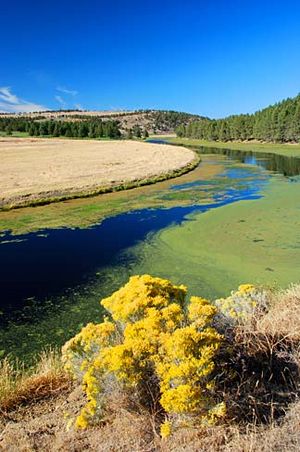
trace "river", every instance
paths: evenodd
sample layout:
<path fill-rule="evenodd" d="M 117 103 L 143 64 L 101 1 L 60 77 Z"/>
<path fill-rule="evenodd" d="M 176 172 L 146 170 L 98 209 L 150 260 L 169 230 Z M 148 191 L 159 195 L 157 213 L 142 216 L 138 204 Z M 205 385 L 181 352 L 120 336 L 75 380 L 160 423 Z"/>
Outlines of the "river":
<path fill-rule="evenodd" d="M 11 354 L 22 358 L 29 357 L 46 346 L 60 345 L 88 322 L 102 319 L 98 301 L 125 283 L 130 275 L 144 268 L 151 271 L 145 261 L 147 254 L 143 252 L 159 232 L 189 222 L 191 215 L 198 215 L 231 204 L 247 200 L 259 200 L 272 179 L 283 179 L 282 174 L 290 181 L 296 180 L 300 170 L 300 160 L 271 155 L 259 155 L 202 148 L 202 160 L 198 168 L 187 176 L 169 182 L 150 194 L 151 200 L 155 199 L 155 208 L 145 197 L 145 208 L 134 209 L 111 215 L 89 227 L 45 229 L 30 233 L 13 235 L 8 231 L 2 231 L 0 238 L 0 281 L 1 285 L 0 318 L 1 329 L 0 344 L 0 355 Z M 201 295 L 214 297 L 221 294 L 213 293 L 210 283 L 206 287 L 201 283 Z M 156 275 L 169 276 L 168 269 L 156 271 L 154 264 L 153 271 Z M 178 274 L 184 274 L 187 270 L 178 268 Z M 202 176 L 207 168 L 207 178 Z M 197 292 L 197 283 L 194 288 Z"/>

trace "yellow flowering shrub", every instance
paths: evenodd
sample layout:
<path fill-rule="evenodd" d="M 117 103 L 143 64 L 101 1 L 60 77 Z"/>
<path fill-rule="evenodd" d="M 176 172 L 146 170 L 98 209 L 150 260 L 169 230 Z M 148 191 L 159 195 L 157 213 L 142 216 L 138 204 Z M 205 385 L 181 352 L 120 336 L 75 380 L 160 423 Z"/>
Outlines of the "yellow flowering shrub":
<path fill-rule="evenodd" d="M 161 426 L 161 437 L 167 437 L 173 429 L 184 425 L 211 424 L 225 415 L 225 404 L 215 401 L 213 379 L 214 359 L 223 338 L 211 325 L 218 309 L 204 298 L 192 297 L 189 303 L 185 302 L 187 290 L 184 286 L 175 286 L 169 281 L 147 275 L 131 277 L 128 283 L 101 303 L 110 314 L 111 319 L 97 325 L 89 324 L 63 347 L 63 358 L 67 369 L 82 382 L 88 400 L 76 421 L 77 428 L 85 428 L 102 415 L 106 400 L 113 388 L 130 393 L 131 398 L 135 397 L 140 402 L 148 394 L 148 405 L 154 394 L 158 394 L 160 407 L 165 416 L 165 420 Z"/>
<path fill-rule="evenodd" d="M 79 370 L 84 371 L 94 359 L 97 354 L 101 349 L 109 346 L 115 342 L 116 332 L 116 324 L 106 320 L 100 324 L 96 324 L 88 323 L 81 331 L 81 332 L 67 342 L 62 349 L 62 353 L 65 369 L 75 376 L 78 375 Z"/>

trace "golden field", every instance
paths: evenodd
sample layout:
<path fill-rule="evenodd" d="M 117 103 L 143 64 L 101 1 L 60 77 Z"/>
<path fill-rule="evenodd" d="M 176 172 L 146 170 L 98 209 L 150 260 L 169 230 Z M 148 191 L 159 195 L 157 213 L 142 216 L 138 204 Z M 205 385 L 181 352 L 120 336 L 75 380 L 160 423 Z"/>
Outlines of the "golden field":
<path fill-rule="evenodd" d="M 134 141 L 111 141 L 27 138 L 0 138 L 0 157 L 1 161 L 0 172 L 0 207 L 8 208 L 35 204 L 80 196 L 83 196 L 135 186 L 141 183 L 150 183 L 158 179 L 167 178 L 190 165 L 196 159 L 193 151 L 178 146 L 153 144 Z"/>

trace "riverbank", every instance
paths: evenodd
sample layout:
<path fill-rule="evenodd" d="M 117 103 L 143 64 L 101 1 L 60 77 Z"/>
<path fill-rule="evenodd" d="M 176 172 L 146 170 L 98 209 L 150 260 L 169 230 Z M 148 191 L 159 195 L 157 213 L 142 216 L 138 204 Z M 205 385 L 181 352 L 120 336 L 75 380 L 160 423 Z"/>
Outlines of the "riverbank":
<path fill-rule="evenodd" d="M 199 157 L 192 150 L 171 146 L 160 146 L 143 142 L 129 141 L 64 140 L 56 139 L 25 139 L 2 138 L 0 142 L 1 169 L 0 174 L 0 209 L 6 209 L 47 204 L 68 199 L 93 196 L 97 194 L 124 190 L 143 185 L 152 184 L 162 180 L 173 178 L 190 171 L 198 165 Z"/>
<path fill-rule="evenodd" d="M 225 156 L 214 156 L 213 162 L 210 155 L 202 155 L 200 164 L 194 169 L 180 176 L 150 185 L 137 187 L 131 190 L 107 193 L 92 197 L 73 199 L 41 206 L 19 208 L 0 212 L 0 235 L 9 230 L 13 236 L 46 229 L 69 228 L 86 228 L 99 223 L 107 217 L 134 210 L 148 208 L 183 206 L 205 201 L 208 197 L 207 191 L 200 190 L 196 185 L 195 190 L 191 184 L 200 179 L 205 184 L 212 183 L 224 170 Z M 188 184 L 189 190 L 176 190 L 171 187 Z"/>
<path fill-rule="evenodd" d="M 173 137 L 169 137 L 156 137 L 162 139 L 170 143 L 181 145 L 192 146 L 204 146 L 210 148 L 217 148 L 228 149 L 257 152 L 269 153 L 278 154 L 283 156 L 294 157 L 300 157 L 300 144 L 291 144 L 271 143 L 247 142 L 230 142 L 210 141 L 185 138 Z"/>

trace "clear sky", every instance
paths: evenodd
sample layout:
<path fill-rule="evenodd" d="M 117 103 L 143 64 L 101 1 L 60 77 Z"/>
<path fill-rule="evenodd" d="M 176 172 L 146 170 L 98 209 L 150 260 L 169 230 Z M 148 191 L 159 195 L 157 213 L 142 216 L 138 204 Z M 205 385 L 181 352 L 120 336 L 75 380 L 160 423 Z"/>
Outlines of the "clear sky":
<path fill-rule="evenodd" d="M 40 108 L 129 109 L 143 108 L 168 109 L 191 112 L 213 117 L 221 117 L 232 113 L 251 112 L 287 97 L 297 95 L 300 91 L 300 1 L 228 0 L 108 0 L 47 0 L 1 0 L 0 17 L 0 111 L 27 111 Z"/>

